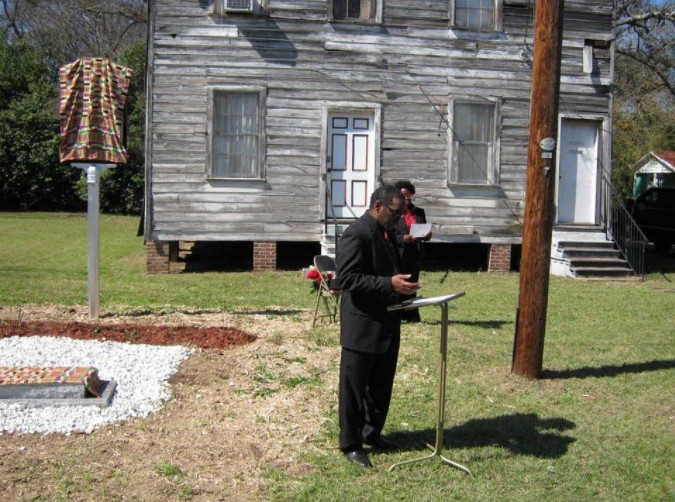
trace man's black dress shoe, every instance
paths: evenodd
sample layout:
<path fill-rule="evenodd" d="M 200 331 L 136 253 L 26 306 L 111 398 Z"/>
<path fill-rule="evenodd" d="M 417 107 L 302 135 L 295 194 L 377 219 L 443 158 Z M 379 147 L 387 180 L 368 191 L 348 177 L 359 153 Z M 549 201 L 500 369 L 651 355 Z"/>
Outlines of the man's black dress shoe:
<path fill-rule="evenodd" d="M 385 437 L 380 435 L 380 436 L 370 439 L 365 441 L 365 443 L 375 448 L 383 450 L 394 450 L 398 448 L 398 445 L 394 442 L 390 440 Z"/>
<path fill-rule="evenodd" d="M 363 467 L 366 468 L 372 467 L 372 465 L 367 454 L 364 450 L 360 449 L 356 450 L 350 452 L 344 453 L 348 461 Z"/>

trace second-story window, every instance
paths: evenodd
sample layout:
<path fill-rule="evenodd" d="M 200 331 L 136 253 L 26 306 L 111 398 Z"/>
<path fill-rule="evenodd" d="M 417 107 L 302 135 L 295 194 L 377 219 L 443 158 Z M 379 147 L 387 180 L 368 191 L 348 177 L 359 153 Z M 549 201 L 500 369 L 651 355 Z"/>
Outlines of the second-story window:
<path fill-rule="evenodd" d="M 454 0 L 454 5 L 453 26 L 460 28 L 479 30 L 492 30 L 497 29 L 498 25 L 497 20 L 497 4 L 498 0 Z"/>
<path fill-rule="evenodd" d="M 376 21 L 377 15 L 377 0 L 332 0 L 332 15 L 334 20 L 372 21 L 372 22 Z"/>

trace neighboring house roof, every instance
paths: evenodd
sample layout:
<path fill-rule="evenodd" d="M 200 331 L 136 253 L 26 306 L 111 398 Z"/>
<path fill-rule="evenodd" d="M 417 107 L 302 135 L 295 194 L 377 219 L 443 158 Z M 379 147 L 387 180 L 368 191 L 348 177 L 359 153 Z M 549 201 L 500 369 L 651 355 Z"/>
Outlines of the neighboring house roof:
<path fill-rule="evenodd" d="M 675 173 L 675 151 L 671 150 L 656 150 L 650 152 L 644 156 L 635 164 L 634 169 L 635 173 L 666 173 L 670 174 Z"/>

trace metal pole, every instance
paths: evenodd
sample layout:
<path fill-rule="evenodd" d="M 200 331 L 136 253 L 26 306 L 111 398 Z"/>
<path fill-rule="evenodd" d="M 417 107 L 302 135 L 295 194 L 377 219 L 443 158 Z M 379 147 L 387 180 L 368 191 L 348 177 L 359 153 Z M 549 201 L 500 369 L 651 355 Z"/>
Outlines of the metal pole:
<path fill-rule="evenodd" d="M 436 437 L 436 443 L 433 449 L 434 453 L 440 456 L 442 461 L 472 476 L 471 471 L 466 467 L 445 457 L 441 453 L 444 446 L 444 424 L 445 412 L 447 369 L 447 362 L 448 310 L 448 302 L 440 304 L 442 313 L 441 330 L 440 355 L 439 396 L 438 415 Z M 429 449 L 432 446 L 428 445 Z"/>
<path fill-rule="evenodd" d="M 439 390 L 436 429 L 436 436 L 435 451 L 440 453 L 443 449 L 444 437 L 445 402 L 446 398 L 447 364 L 447 333 L 448 311 L 448 304 L 444 303 L 440 305 L 442 314 L 441 319 L 441 334 L 440 347 L 439 370 Z"/>
<path fill-rule="evenodd" d="M 80 162 L 76 162 L 71 164 L 75 167 L 81 168 L 85 171 L 87 178 L 88 198 L 88 311 L 90 320 L 99 318 L 99 260 L 100 238 L 99 232 L 100 222 L 100 174 L 109 168 L 115 167 L 115 164 L 96 164 Z"/>
<path fill-rule="evenodd" d="M 446 300 L 440 304 L 442 314 L 441 323 L 441 334 L 439 356 L 439 388 L 436 421 L 436 433 L 434 446 L 429 444 L 425 445 L 433 452 L 424 457 L 403 461 L 392 465 L 389 469 L 390 472 L 397 467 L 430 459 L 438 455 L 443 462 L 468 474 L 473 476 L 470 470 L 466 467 L 445 457 L 441 453 L 444 446 L 444 426 L 445 410 L 446 390 L 447 368 L 448 303 L 449 299 Z M 463 292 L 458 296 L 464 296 Z"/>
<path fill-rule="evenodd" d="M 99 251 L 100 247 L 99 230 L 99 171 L 96 165 L 87 166 L 88 206 L 88 297 L 89 319 L 97 319 L 99 316 Z"/>

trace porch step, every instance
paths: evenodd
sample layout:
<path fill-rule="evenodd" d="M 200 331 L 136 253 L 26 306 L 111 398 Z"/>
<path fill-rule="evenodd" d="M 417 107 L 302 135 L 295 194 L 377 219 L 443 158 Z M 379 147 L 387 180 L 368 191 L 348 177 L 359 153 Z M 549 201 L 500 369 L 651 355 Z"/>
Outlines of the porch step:
<path fill-rule="evenodd" d="M 626 261 L 620 258 L 605 258 L 593 257 L 591 258 L 585 257 L 583 258 L 576 258 L 569 260 L 569 267 L 571 272 L 574 277 L 603 279 L 610 278 L 614 279 L 623 278 L 632 278 L 633 272 Z"/>
<path fill-rule="evenodd" d="M 321 254 L 330 256 L 335 258 L 336 252 L 336 225 L 337 227 L 337 239 L 355 219 L 340 219 L 333 223 L 329 223 L 325 228 L 321 243 Z"/>
<path fill-rule="evenodd" d="M 580 246 L 576 243 L 573 247 L 559 247 L 564 258 L 594 257 L 603 258 L 620 258 L 620 253 L 618 250 L 611 247 L 602 247 Z"/>
<path fill-rule="evenodd" d="M 597 280 L 612 279 L 631 280 L 635 278 L 632 269 L 623 267 L 581 267 L 579 268 L 571 268 L 574 275 L 574 277 L 588 279 L 599 279 Z"/>
<path fill-rule="evenodd" d="M 614 247 L 613 242 L 606 240 L 586 240 L 582 241 L 578 240 L 561 240 L 557 242 L 558 247 L 565 248 L 591 248 L 595 249 L 602 248 L 606 248 L 613 249 Z"/>
<path fill-rule="evenodd" d="M 569 233 L 573 232 L 590 233 L 596 233 L 603 229 L 599 225 L 587 224 L 558 224 L 554 227 L 556 231 Z"/>
<path fill-rule="evenodd" d="M 321 254 L 329 256 L 335 259 L 336 255 L 336 247 L 335 243 L 333 239 L 328 240 L 324 238 L 321 243 Z"/>
<path fill-rule="evenodd" d="M 590 231 L 585 235 L 576 228 L 572 231 L 556 229 L 551 256 L 552 262 L 552 270 L 556 271 L 558 275 L 564 275 L 582 279 L 617 280 L 629 280 L 634 277 L 634 273 L 627 261 L 622 258 L 619 250 L 615 248 L 614 243 L 606 238 L 604 232 Z"/>
<path fill-rule="evenodd" d="M 620 258 L 587 257 L 577 257 L 569 260 L 570 267 L 573 271 L 576 270 L 589 268 L 598 269 L 622 269 L 630 271 L 630 267 L 626 261 Z"/>

